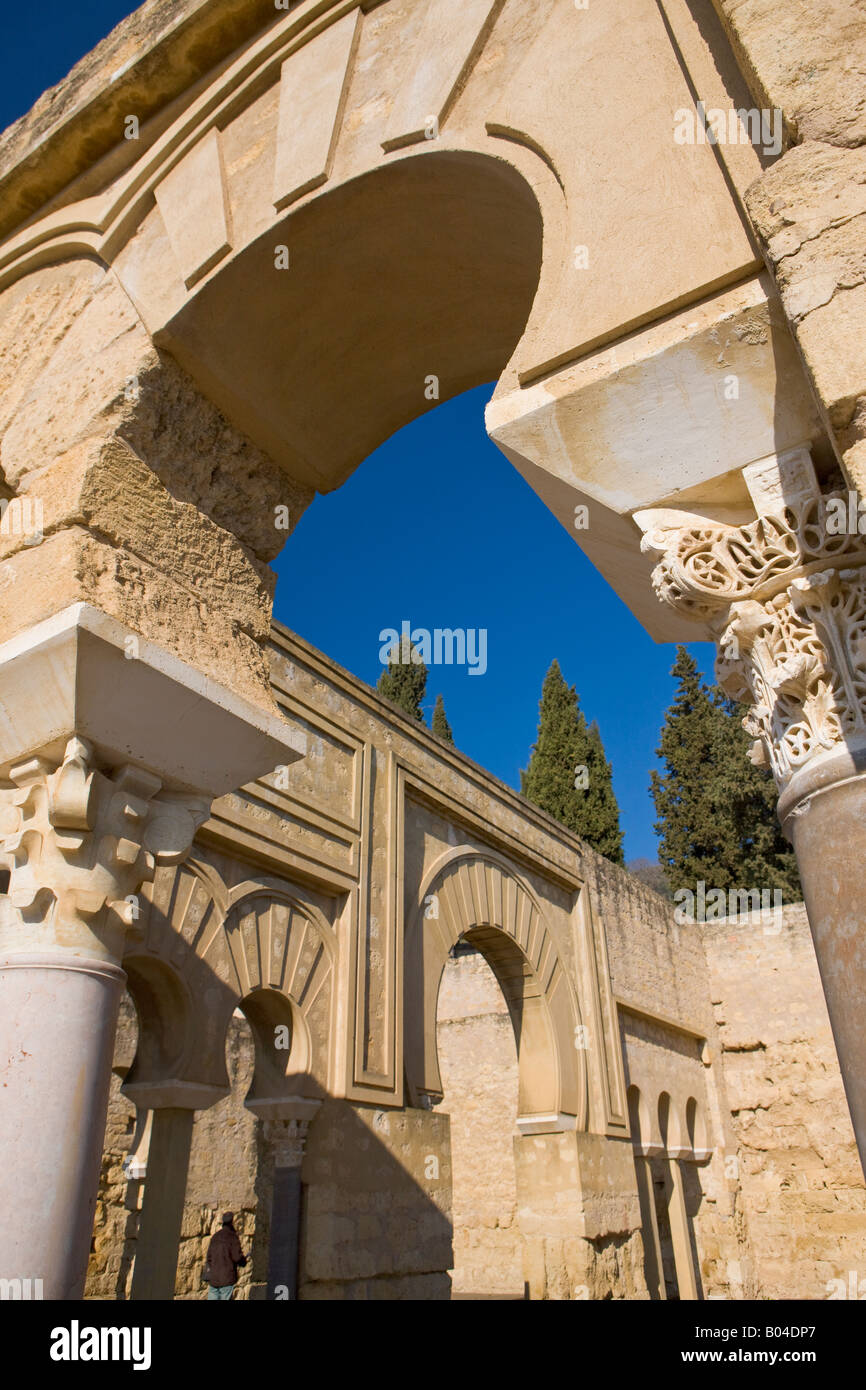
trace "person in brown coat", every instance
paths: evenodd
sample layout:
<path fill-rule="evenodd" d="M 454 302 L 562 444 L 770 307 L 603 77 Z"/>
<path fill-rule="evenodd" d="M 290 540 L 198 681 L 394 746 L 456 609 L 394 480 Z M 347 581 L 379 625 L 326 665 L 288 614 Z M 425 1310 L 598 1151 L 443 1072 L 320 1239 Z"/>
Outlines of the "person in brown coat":
<path fill-rule="evenodd" d="M 238 1268 L 245 1266 L 247 1261 L 242 1252 L 238 1236 L 233 1224 L 233 1211 L 223 1212 L 221 1229 L 213 1236 L 208 1247 L 203 1276 L 208 1285 L 207 1300 L 231 1300 L 238 1277 Z"/>

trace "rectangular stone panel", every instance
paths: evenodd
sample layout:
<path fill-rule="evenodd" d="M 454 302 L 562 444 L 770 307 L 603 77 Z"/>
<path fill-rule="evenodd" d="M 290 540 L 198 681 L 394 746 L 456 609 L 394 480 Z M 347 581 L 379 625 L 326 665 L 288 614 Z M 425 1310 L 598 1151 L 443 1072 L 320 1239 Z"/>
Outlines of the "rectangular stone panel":
<path fill-rule="evenodd" d="M 286 59 L 282 66 L 273 198 L 275 207 L 279 210 L 326 181 L 338 131 L 357 33 L 361 22 L 360 11 L 352 11 L 326 29 Z"/>
<path fill-rule="evenodd" d="M 428 0 L 427 10 L 418 38 L 411 73 L 398 91 L 388 122 L 383 148 L 388 150 L 413 143 L 424 138 L 434 138 L 460 85 L 461 79 L 484 42 L 502 6 L 501 0 L 433 0 Z"/>
<path fill-rule="evenodd" d="M 171 171 L 155 190 L 155 197 L 187 289 L 193 285 L 207 273 L 230 248 L 230 238 L 219 132 L 213 128 Z"/>

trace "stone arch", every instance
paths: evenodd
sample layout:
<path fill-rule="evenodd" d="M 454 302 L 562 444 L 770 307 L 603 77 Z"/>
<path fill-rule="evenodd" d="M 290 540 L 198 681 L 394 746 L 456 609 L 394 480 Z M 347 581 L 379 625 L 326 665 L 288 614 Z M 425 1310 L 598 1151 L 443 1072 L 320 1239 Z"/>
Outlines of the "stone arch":
<path fill-rule="evenodd" d="M 691 1094 L 685 1101 L 682 1133 L 688 1156 L 699 1162 L 704 1161 L 710 1157 L 712 1151 L 710 1141 L 705 1107 Z"/>
<path fill-rule="evenodd" d="M 143 1105 L 167 1082 L 201 1090 L 203 1103 L 210 1103 L 226 1092 L 225 1035 L 233 1011 L 240 1006 L 252 1027 L 258 1063 L 248 1099 L 263 1104 L 289 1095 L 319 1098 L 331 1081 L 336 937 L 317 907 L 278 879 L 263 878 L 228 888 L 210 863 L 193 857 L 177 869 L 159 870 L 151 889 L 146 922 L 123 962 L 134 989 L 146 1004 L 144 1038 L 125 1089 Z M 290 1046 L 284 1058 L 266 1044 L 267 1033 L 283 1023 L 289 1027 Z"/>
<path fill-rule="evenodd" d="M 650 571 L 625 512 L 648 503 L 639 456 L 647 447 L 644 423 L 629 455 L 636 476 L 621 479 L 615 466 L 622 421 L 586 379 L 586 409 L 598 421 L 600 458 L 580 488 L 573 455 L 586 453 L 584 406 L 565 407 L 570 385 L 551 376 L 610 340 L 756 272 L 758 262 L 716 151 L 699 145 L 684 160 L 670 133 L 670 115 L 716 72 L 712 63 L 687 77 L 655 5 L 636 0 L 643 81 L 636 86 L 602 16 L 581 13 L 576 44 L 574 8 L 432 0 L 420 6 L 368 6 L 358 1 L 281 12 L 190 85 L 183 99 L 142 125 L 139 141 L 116 140 L 100 163 L 79 155 L 79 173 L 10 237 L 0 253 L 0 286 L 65 260 L 101 264 L 134 307 L 146 338 L 178 359 L 216 406 L 290 476 L 326 492 L 402 422 L 425 409 L 422 391 L 407 399 L 419 365 L 393 361 L 366 385 L 345 371 L 348 352 L 360 372 L 379 365 L 356 331 L 335 349 L 329 296 L 311 292 L 325 240 L 309 231 L 315 255 L 290 282 L 321 310 L 322 330 L 309 353 L 283 362 L 290 389 L 272 390 L 283 353 L 271 332 L 233 348 L 239 312 L 278 297 L 261 255 L 326 222 L 343 250 L 391 234 L 392 207 L 347 221 L 345 210 L 371 180 L 387 201 L 389 187 L 426 184 L 423 212 L 395 231 L 404 253 L 442 221 L 437 253 L 445 282 L 463 280 L 460 330 L 447 336 L 450 382 L 443 381 L 442 399 L 478 381 L 499 378 L 487 421 L 491 435 L 573 534 L 574 508 L 593 498 L 593 527 L 579 536 L 582 546 L 620 592 L 623 545 L 639 570 Z M 414 299 L 395 281 L 392 255 L 387 279 L 372 277 L 378 310 L 386 280 L 398 305 L 414 311 L 429 351 L 439 327 L 428 296 L 438 265 L 417 272 Z M 584 77 L 604 63 L 613 66 L 621 121 L 642 131 L 641 142 L 623 141 Z M 678 637 L 683 628 L 638 587 L 628 585 L 629 602 L 655 636 Z M 644 271 L 645 225 L 653 225 L 658 246 L 676 245 L 680 254 L 654 257 L 650 276 Z M 638 382 L 621 410 L 642 419 L 646 387 Z M 666 420 L 683 406 L 652 387 L 656 412 Z M 711 40 L 717 62 L 730 68 L 721 31 Z M 340 410 L 325 409 L 328 389 L 341 391 Z M 247 256 L 242 294 L 231 278 Z M 490 334 L 490 325 L 504 313 L 507 331 Z M 354 416 L 345 429 L 345 402 L 351 390 Z M 529 237 L 518 234 L 522 217 L 536 224 Z M 757 367 L 764 373 L 773 361 L 770 344 Z M 754 457 L 765 457 L 773 444 L 762 437 Z M 579 257 L 594 246 L 592 274 Z M 309 499 L 295 495 L 290 506 L 296 515 Z M 485 254 L 475 256 L 466 237 L 478 239 Z M 391 332 L 385 314 L 379 324 L 383 342 Z M 657 94 L 650 114 L 640 93 Z M 280 420 L 281 401 L 297 413 Z"/>
<path fill-rule="evenodd" d="M 526 881 L 494 853 L 464 847 L 445 853 L 425 877 L 407 931 L 404 1042 L 407 1083 L 415 1104 L 423 1096 L 442 1099 L 442 1088 L 436 1045 L 436 1008 L 440 982 L 450 950 L 462 938 L 482 952 L 495 974 L 509 1009 L 518 1051 L 519 1089 L 518 1127 L 527 1132 L 586 1127 L 587 1114 L 586 1050 L 577 996 L 554 940 L 545 923 L 543 910 Z"/>
<path fill-rule="evenodd" d="M 677 1106 L 673 1100 L 669 1091 L 663 1089 L 659 1094 L 656 1108 L 658 1127 L 662 1150 L 669 1155 L 679 1153 L 681 1146 L 680 1119 Z"/>
<path fill-rule="evenodd" d="M 377 163 L 283 213 L 247 245 L 237 248 L 218 271 L 178 297 L 173 314 L 158 323 L 149 307 L 136 303 L 158 347 L 178 361 L 212 401 L 296 482 L 326 493 L 339 486 L 382 441 L 437 402 L 500 377 L 524 332 L 536 298 L 548 298 L 541 286 L 545 216 L 526 166 L 535 156 L 512 160 L 499 142 L 486 137 L 475 143 L 444 144 Z M 275 248 L 283 246 L 290 261 L 287 274 L 274 271 Z M 177 272 L 160 263 L 163 282 Z M 347 305 L 351 305 L 351 333 L 345 333 Z"/>
<path fill-rule="evenodd" d="M 652 1120 L 646 1097 L 637 1085 L 633 1083 L 627 1088 L 627 1098 L 630 1130 L 632 1143 L 636 1151 L 643 1154 L 647 1153 L 651 1146 Z"/>

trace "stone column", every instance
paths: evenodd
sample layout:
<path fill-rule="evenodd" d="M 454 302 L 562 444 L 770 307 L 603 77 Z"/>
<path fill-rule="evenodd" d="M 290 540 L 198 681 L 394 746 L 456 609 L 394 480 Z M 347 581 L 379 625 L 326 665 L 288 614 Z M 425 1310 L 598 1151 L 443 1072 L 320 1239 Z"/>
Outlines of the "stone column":
<path fill-rule="evenodd" d="M 128 1176 L 145 1180 L 137 1234 L 130 1297 L 134 1301 L 172 1300 L 174 1296 L 195 1111 L 206 1109 L 228 1095 L 226 1088 L 178 1082 L 133 1084 L 125 1093 L 134 1097 L 140 1106 L 149 1104 L 151 1108 L 139 1112 L 147 1114 L 145 1158 L 141 1163 L 143 1144 L 129 1164 Z"/>
<path fill-rule="evenodd" d="M 745 526 L 723 525 L 689 513 L 655 510 L 635 514 L 644 534 L 643 546 L 662 557 L 653 577 L 659 598 L 704 624 L 718 643 L 717 679 L 730 694 L 752 705 L 744 725 L 754 737 L 751 759 L 773 771 L 780 793 L 778 814 L 785 833 L 794 845 L 819 967 L 861 1159 L 866 1168 L 866 944 L 862 887 L 866 858 L 866 536 L 861 534 L 857 497 L 844 491 L 821 491 L 807 450 L 799 449 L 742 470 L 758 516 Z"/>
<path fill-rule="evenodd" d="M 693 1235 L 686 1202 L 682 1169 L 676 1157 L 669 1156 L 666 1161 L 667 1174 L 666 1193 L 678 1288 L 681 1300 L 698 1300 L 703 1298 L 693 1244 Z"/>
<path fill-rule="evenodd" d="M 644 1249 L 644 1265 L 647 1284 L 651 1299 L 665 1301 L 667 1297 L 653 1181 L 650 1153 L 646 1146 L 635 1146 L 634 1160 L 641 1216 L 641 1231 Z"/>
<path fill-rule="evenodd" d="M 160 796 L 160 779 L 129 764 L 108 775 L 95 768 L 92 746 L 80 738 L 69 739 L 59 765 L 35 756 L 9 768 L 10 789 L 0 792 L 0 860 L 11 874 L 0 917 L 0 1049 L 3 1069 L 2 1101 L 3 1162 L 0 1166 L 0 1263 L 4 1277 L 41 1277 L 47 1299 L 79 1298 L 83 1289 L 99 1174 L 117 1012 L 125 976 L 120 964 L 125 927 L 133 920 L 136 895 L 158 861 L 175 862 L 184 855 L 210 804 L 202 799 Z"/>
<path fill-rule="evenodd" d="M 267 1299 L 297 1299 L 300 1249 L 301 1172 L 309 1126 L 322 1103 L 319 1099 L 295 1095 L 281 1098 L 258 1098 L 245 1101 L 246 1107 L 261 1120 L 272 1165 L 272 1183 L 267 1282 Z"/>
<path fill-rule="evenodd" d="M 78 1298 L 83 1290 L 100 1165 L 117 1011 L 125 977 L 121 964 L 125 933 L 137 916 L 139 891 L 158 865 L 182 862 L 215 797 L 300 756 L 302 740 L 283 722 L 87 604 L 75 604 L 0 646 L 0 865 L 9 870 L 8 894 L 0 898 L 0 1080 L 0 1278 L 39 1277 L 47 1299 Z"/>
<path fill-rule="evenodd" d="M 267 1299 L 297 1299 L 299 1264 L 301 1201 L 301 1172 L 309 1123 L 308 1119 L 265 1120 L 265 1132 L 273 1157 L 273 1178 L 267 1282 Z"/>

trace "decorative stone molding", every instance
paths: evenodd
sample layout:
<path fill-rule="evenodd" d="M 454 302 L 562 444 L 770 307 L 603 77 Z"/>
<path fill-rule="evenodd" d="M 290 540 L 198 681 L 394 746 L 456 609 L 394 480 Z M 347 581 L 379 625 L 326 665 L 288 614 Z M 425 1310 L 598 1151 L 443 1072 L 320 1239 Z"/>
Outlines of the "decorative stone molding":
<path fill-rule="evenodd" d="M 813 477 L 804 477 L 802 455 L 797 461 L 796 488 L 782 460 L 778 461 L 778 484 L 775 490 L 746 475 L 757 504 L 767 502 L 773 509 L 744 526 L 704 523 L 685 513 L 660 510 L 637 513 L 635 519 L 645 532 L 641 547 L 662 557 L 652 576 L 658 599 L 710 627 L 719 648 L 715 675 L 727 693 L 752 705 L 743 725 L 755 740 L 749 755 L 754 763 L 771 768 L 781 793 L 795 774 L 818 754 L 853 748 L 866 740 L 866 540 L 856 529 L 842 531 L 833 522 L 847 510 L 847 494 L 821 494 Z"/>
<path fill-rule="evenodd" d="M 178 864 L 186 856 L 196 831 L 209 814 L 209 798 L 162 792 L 160 780 L 146 771 L 128 764 L 109 774 L 96 768 L 91 744 L 75 736 L 67 742 L 62 762 L 54 770 L 47 759 L 35 756 L 10 768 L 11 788 L 0 791 L 0 863 L 10 871 L 7 910 L 29 940 L 28 926 L 50 925 L 55 942 L 77 947 L 96 938 L 111 945 L 136 917 L 136 896 L 142 884 L 152 879 L 157 864 Z"/>

